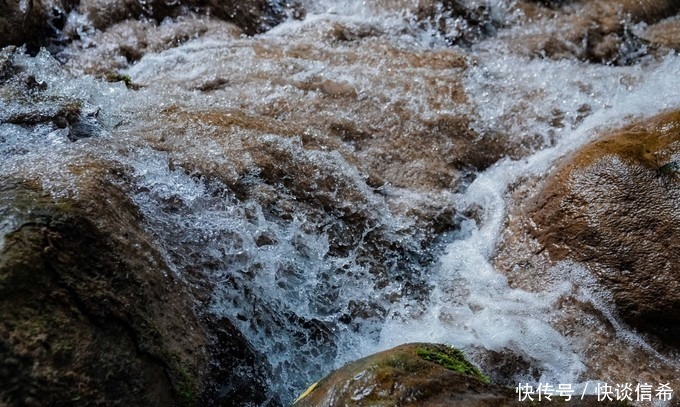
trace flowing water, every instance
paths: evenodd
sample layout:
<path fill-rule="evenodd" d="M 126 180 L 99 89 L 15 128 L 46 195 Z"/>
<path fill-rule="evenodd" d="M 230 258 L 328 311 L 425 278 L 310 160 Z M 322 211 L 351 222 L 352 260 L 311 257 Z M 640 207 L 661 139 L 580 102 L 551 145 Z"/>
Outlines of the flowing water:
<path fill-rule="evenodd" d="M 66 69 L 44 50 L 35 57 L 19 53 L 14 61 L 47 87 L 32 94 L 0 94 L 1 174 L 35 179 L 55 196 L 78 196 L 79 178 L 93 162 L 114 163 L 128 174 L 124 183 L 172 270 L 192 285 L 208 280 L 213 291 L 205 306 L 210 312 L 229 317 L 272 366 L 272 390 L 287 403 L 308 385 L 348 361 L 403 343 L 418 341 L 441 342 L 464 348 L 480 364 L 484 350 L 514 353 L 530 360 L 538 375 L 521 374 L 513 378 L 557 384 L 604 380 L 582 352 L 590 334 L 598 334 L 598 326 L 580 336 L 567 334 L 554 323 L 563 316 L 557 305 L 568 296 L 590 304 L 616 328 L 614 335 L 624 352 L 645 352 L 653 362 L 680 370 L 677 356 L 659 353 L 639 335 L 617 320 L 603 291 L 577 263 L 558 264 L 536 290 L 512 285 L 493 261 L 513 198 L 508 189 L 524 180 L 544 178 L 559 159 L 595 137 L 596 132 L 680 106 L 680 57 L 673 54 L 627 66 L 609 66 L 577 61 L 530 58 L 511 51 L 517 16 L 510 1 L 486 1 L 486 15 L 494 35 L 480 33 L 473 44 L 451 45 L 448 39 L 465 29 L 460 21 L 443 32 L 418 16 L 412 3 L 308 0 L 305 20 L 290 20 L 259 36 L 244 37 L 220 30 L 158 53 L 150 53 L 124 71 L 139 88 L 64 73 Z M 12 118 L 34 108 L 48 117 L 71 102 L 82 106 L 80 123 L 93 137 L 78 139 L 78 131 L 61 128 L 47 121 L 26 127 L 10 123 Z M 460 121 L 474 134 L 468 147 L 439 134 Z M 444 226 L 430 233 L 423 232 L 417 210 L 433 212 Z M 461 155 L 497 156 L 481 165 L 450 165 Z M 478 143 L 484 134 L 493 136 L 492 144 Z M 539 278 L 527 271 L 526 280 Z M 328 129 L 346 129 L 334 135 Z"/>

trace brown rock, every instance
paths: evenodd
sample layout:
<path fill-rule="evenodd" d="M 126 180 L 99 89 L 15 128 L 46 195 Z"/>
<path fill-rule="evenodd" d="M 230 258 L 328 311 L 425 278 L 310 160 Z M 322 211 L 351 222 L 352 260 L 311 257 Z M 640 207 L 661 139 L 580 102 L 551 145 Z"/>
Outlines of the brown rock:
<path fill-rule="evenodd" d="M 487 378 L 465 360 L 460 352 L 445 345 L 419 344 L 407 344 L 355 361 L 332 373 L 314 385 L 314 390 L 293 405 L 297 407 L 351 405 L 360 406 L 379 405 L 402 406 L 429 406 L 450 405 L 455 401 L 456 406 L 486 406 L 499 405 L 509 392 L 500 391 L 489 384 Z"/>
<path fill-rule="evenodd" d="M 529 400 L 519 401 L 518 395 L 512 387 L 494 385 L 475 367 L 466 360 L 461 352 L 447 345 L 417 343 L 403 345 L 353 362 L 333 372 L 313 385 L 294 403 L 294 407 L 369 406 L 414 407 L 444 407 L 521 406 L 533 402 Z M 573 398 L 568 402 L 553 395 L 552 401 L 534 399 L 534 403 L 553 405 L 597 406 L 602 404 L 592 397 L 587 397 L 583 400 Z M 608 405 L 627 405 L 624 403 L 604 403 Z"/>
<path fill-rule="evenodd" d="M 656 53 L 661 56 L 666 55 L 671 51 L 680 52 L 680 17 L 674 17 L 659 22 L 650 26 L 642 32 L 641 37 L 650 43 L 654 48 Z"/>
<path fill-rule="evenodd" d="M 610 291 L 621 316 L 634 325 L 657 333 L 675 342 L 680 338 L 680 298 L 677 294 L 680 289 L 680 244 L 677 239 L 680 228 L 680 210 L 677 205 L 680 200 L 680 183 L 677 160 L 680 149 L 680 113 L 672 112 L 627 127 L 610 135 L 605 136 L 581 149 L 568 159 L 550 178 L 534 203 L 532 219 L 535 223 L 534 236 L 548 251 L 553 260 L 572 259 L 588 263 L 603 286 Z"/>
<path fill-rule="evenodd" d="M 190 40 L 206 35 L 221 39 L 231 39 L 242 35 L 241 30 L 235 25 L 209 17 L 190 14 L 162 24 L 152 20 L 141 21 L 129 19 L 115 24 L 104 31 L 99 31 L 95 33 L 85 41 L 76 40 L 69 44 L 68 48 L 60 53 L 60 57 L 67 58 L 67 64 L 74 70 L 99 77 L 103 77 L 109 80 L 116 77 L 116 72 L 127 67 L 149 53 L 157 53 L 167 49 L 175 47 Z"/>
<path fill-rule="evenodd" d="M 648 45 L 645 41 L 634 34 L 630 25 L 641 22 L 653 24 L 667 17 L 672 16 L 680 10 L 680 3 L 668 0 L 650 1 L 612 0 L 595 2 L 574 1 L 570 2 L 555 1 L 541 2 L 547 5 L 520 2 L 517 7 L 524 12 L 530 28 L 509 36 L 510 47 L 522 53 L 556 59 L 573 58 L 607 64 L 627 64 L 634 63 L 649 52 Z"/>
<path fill-rule="evenodd" d="M 629 15 L 634 22 L 644 21 L 649 23 L 654 22 L 677 13 L 680 9 L 680 3 L 674 0 L 617 0 L 611 2 L 613 6 L 622 8 L 623 13 Z"/>
<path fill-rule="evenodd" d="M 526 155 L 534 147 L 506 134 L 480 134 L 472 128 L 470 109 L 462 82 L 467 62 L 460 50 L 448 49 L 429 51 L 396 47 L 377 30 L 347 22 L 320 22 L 299 27 L 321 33 L 318 41 L 309 42 L 302 33 L 282 39 L 266 36 L 226 41 L 209 53 L 214 62 L 199 76 L 177 74 L 194 70 L 187 59 L 171 70 L 147 70 L 148 60 L 141 60 L 131 71 L 132 81 L 151 89 L 164 87 L 205 92 L 207 98 L 239 95 L 237 108 L 188 108 L 179 103 L 151 116 L 144 129 L 136 129 L 155 149 L 166 152 L 173 165 L 199 178 L 221 182 L 241 201 L 257 201 L 267 219 L 289 220 L 303 215 L 310 232 L 328 235 L 330 259 L 351 255 L 366 273 L 364 281 L 379 289 L 404 281 L 388 298 L 366 299 L 364 306 L 384 316 L 384 307 L 375 303 L 394 301 L 404 294 L 420 298 L 428 289 L 419 265 L 402 267 L 432 261 L 432 255 L 423 249 L 441 232 L 452 227 L 454 208 L 450 191 L 466 181 L 465 177 L 509 155 L 515 158 Z M 350 305 L 333 304 L 347 309 L 342 321 L 350 323 L 358 314 Z M 323 74 L 303 75 L 313 63 L 325 65 Z M 262 89 L 275 89 L 279 96 L 263 104 Z M 250 69 L 226 70 L 220 67 L 233 63 L 235 57 Z M 215 156 L 206 157 L 204 146 L 212 144 Z"/>
<path fill-rule="evenodd" d="M 192 0 L 170 2 L 163 0 L 140 1 L 134 0 L 2 0 L 0 4 L 0 46 L 26 44 L 31 51 L 37 51 L 40 46 L 48 46 L 52 40 L 78 39 L 79 35 L 73 27 L 67 28 L 63 38 L 60 31 L 67 26 L 67 15 L 74 9 L 87 16 L 93 27 L 99 30 L 105 30 L 109 27 L 126 20 L 150 19 L 159 22 L 166 18 L 175 18 L 189 14 L 187 10 L 194 10 L 201 14 L 206 14 L 222 20 L 234 23 L 246 34 L 251 35 L 265 31 L 280 23 L 288 16 L 288 12 L 295 16 L 302 16 L 304 12 L 298 3 L 288 3 L 276 0 L 259 0 L 246 2 L 238 1 Z"/>

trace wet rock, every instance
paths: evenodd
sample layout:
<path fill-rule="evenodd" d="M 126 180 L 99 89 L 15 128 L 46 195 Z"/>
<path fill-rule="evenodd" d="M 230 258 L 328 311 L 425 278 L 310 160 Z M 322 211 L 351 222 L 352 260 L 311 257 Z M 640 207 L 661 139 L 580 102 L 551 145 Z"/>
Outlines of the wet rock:
<path fill-rule="evenodd" d="M 613 0 L 604 2 L 547 2 L 547 6 L 528 3 L 519 3 L 518 7 L 529 21 L 527 33 L 523 33 L 511 40 L 511 46 L 519 51 L 530 55 L 547 57 L 555 59 L 572 58 L 600 63 L 625 65 L 636 62 L 650 52 L 649 42 L 640 37 L 638 30 L 633 28 L 639 23 L 653 24 L 678 12 L 680 5 L 676 2 L 663 0 L 657 1 L 642 1 Z"/>
<path fill-rule="evenodd" d="M 186 14 L 188 9 L 199 10 L 201 14 L 208 14 L 222 20 L 232 22 L 241 28 L 245 34 L 251 35 L 265 31 L 280 23 L 287 17 L 286 9 L 290 8 L 299 9 L 299 5 L 291 6 L 284 2 L 276 0 L 259 0 L 246 2 L 236 1 L 194 0 L 170 2 L 159 0 L 140 2 L 136 0 L 81 0 L 79 10 L 88 17 L 95 28 L 102 30 L 126 19 L 150 18 L 160 22 L 165 18 L 169 17 L 173 18 Z"/>
<path fill-rule="evenodd" d="M 496 384 L 510 386 L 517 386 L 517 382 L 540 382 L 542 370 L 536 360 L 530 356 L 519 354 L 517 352 L 507 349 L 502 349 L 499 351 L 489 350 L 481 348 L 475 349 L 469 349 L 470 353 L 488 375 L 489 379 Z"/>
<path fill-rule="evenodd" d="M 109 79 L 116 76 L 121 76 L 117 72 L 136 62 L 148 53 L 156 53 L 178 46 L 187 41 L 208 35 L 215 39 L 232 39 L 241 35 L 241 30 L 233 24 L 209 17 L 190 14 L 160 24 L 153 20 L 137 20 L 129 19 L 115 24 L 104 31 L 98 31 L 85 39 L 79 39 L 74 41 L 64 50 L 59 53 L 59 58 L 66 60 L 66 64 L 75 71 Z"/>
<path fill-rule="evenodd" d="M 183 145 L 182 150 L 176 148 L 170 157 L 174 166 L 196 176 L 222 183 L 236 196 L 239 202 L 257 202 L 267 219 L 289 222 L 297 217 L 304 217 L 306 230 L 312 233 L 324 233 L 328 238 L 328 255 L 330 259 L 353 255 L 367 273 L 365 282 L 384 286 L 393 281 L 407 281 L 399 295 L 404 295 L 406 289 L 412 285 L 424 287 L 419 270 L 404 266 L 405 259 L 429 261 L 418 245 L 402 244 L 399 237 L 414 234 L 414 230 L 385 224 L 391 215 L 381 196 L 366 184 L 365 178 L 353 167 L 360 162 L 336 140 L 315 137 L 293 124 L 285 124 L 260 116 L 249 115 L 239 111 L 222 111 L 184 112 L 170 109 L 164 119 L 166 124 L 161 136 L 150 138 L 155 148 L 166 151 L 170 145 Z M 221 158 L 206 157 L 196 161 L 195 148 L 208 141 L 202 137 L 210 137 Z M 442 210 L 435 204 L 429 211 L 423 208 L 423 223 L 430 223 Z M 196 125 L 212 129 L 202 135 L 195 134 L 191 127 Z M 434 235 L 426 235 L 423 239 L 430 240 Z M 270 239 L 260 239 L 264 246 Z M 335 309 L 339 304 L 327 304 Z M 446 222 L 443 215 L 439 222 Z M 335 270 L 341 274 L 347 270 Z"/>
<path fill-rule="evenodd" d="M 663 56 L 668 54 L 671 52 L 676 52 L 680 51 L 680 17 L 672 17 L 647 27 L 639 34 L 641 38 L 650 43 L 650 46 L 655 54 L 659 56 Z"/>
<path fill-rule="evenodd" d="M 503 22 L 493 18 L 488 4 L 481 2 L 469 2 L 457 0 L 445 0 L 440 2 L 426 1 L 419 3 L 418 14 L 421 19 L 425 18 L 433 25 L 448 44 L 453 45 L 469 46 L 495 33 L 497 29 Z"/>
<path fill-rule="evenodd" d="M 680 152 L 680 113 L 673 112 L 634 124 L 585 146 L 564 162 L 548 181 L 530 209 L 531 218 L 535 224 L 532 234 L 547 250 L 552 260 L 572 259 L 589 264 L 603 287 L 610 291 L 619 314 L 627 321 L 637 327 L 660 335 L 673 343 L 678 344 L 680 315 L 680 300 L 677 295 L 680 285 L 680 246 L 676 238 L 680 230 L 680 211 L 677 205 L 680 198 L 680 180 L 675 166 Z"/>
<path fill-rule="evenodd" d="M 672 15 L 680 11 L 680 4 L 673 0 L 618 0 L 611 3 L 615 7 L 620 7 L 625 15 L 629 15 L 633 22 L 643 21 L 649 23 L 651 23 Z"/>
<path fill-rule="evenodd" d="M 64 26 L 68 12 L 74 8 L 76 0 L 5 0 L 0 2 L 0 47 L 11 45 L 27 45 L 30 51 L 36 51 L 41 46 L 49 45 L 51 38 L 57 36 L 58 30 Z"/>
<path fill-rule="evenodd" d="M 15 58 L 22 56 L 22 52 L 15 47 L 5 47 L 0 52 L 0 93 L 0 98 L 17 103 L 11 107 L 0 111 L 0 124 L 11 124 L 21 126 L 28 129 L 38 126 L 44 126 L 62 130 L 63 135 L 70 141 L 74 141 L 98 135 L 102 131 L 98 119 L 99 109 L 75 97 L 57 95 L 47 82 L 26 71 L 22 63 L 16 63 Z M 52 59 L 43 50 L 41 56 L 47 59 Z"/>
<path fill-rule="evenodd" d="M 407 297 L 420 302 L 431 288 L 423 272 L 436 255 L 426 247 L 443 231 L 455 228 L 452 190 L 463 183 L 465 175 L 486 168 L 507 155 L 515 157 L 529 152 L 518 141 L 501 134 L 479 134 L 471 125 L 465 92 L 461 80 L 468 63 L 458 50 L 448 49 L 431 51 L 394 47 L 378 32 L 353 26 L 351 22 L 320 21 L 296 27 L 320 33 L 318 42 L 297 41 L 309 34 L 289 33 L 283 40 L 266 36 L 225 41 L 207 53 L 188 44 L 154 58 L 172 57 L 191 50 L 214 60 L 214 64 L 203 64 L 204 57 L 182 58 L 157 70 L 152 58 L 143 58 L 128 71 L 132 80 L 149 90 L 170 89 L 176 93 L 199 90 L 206 101 L 238 96 L 238 108 L 189 108 L 179 102 L 153 115 L 143 129 L 136 129 L 156 150 L 166 152 L 174 168 L 208 182 L 224 185 L 219 193 L 236 197 L 235 205 L 257 205 L 266 221 L 284 224 L 302 222 L 305 232 L 328 240 L 321 255 L 330 269 L 322 275 L 324 295 L 310 300 L 350 329 L 361 329 L 365 320 L 383 319 L 390 304 Z M 371 298 L 356 298 L 335 281 L 345 278 L 373 288 L 379 293 Z M 283 269 L 276 277 L 278 286 L 293 289 L 295 278 L 282 278 L 292 271 Z M 263 250 L 271 246 L 266 239 L 256 239 L 252 245 Z M 238 59 L 246 69 L 221 69 Z M 344 41 L 337 38 L 338 27 L 349 33 Z M 244 260 L 239 260 L 244 268 L 253 268 Z M 318 347 L 332 346 L 320 339 Z M 257 321 L 268 329 L 273 323 Z M 278 316 L 276 324 L 289 322 Z M 412 80 L 417 71 L 421 80 Z M 287 244 L 280 240 L 274 247 Z M 360 32 L 372 33 L 361 38 Z M 380 67 L 369 71 L 366 66 Z M 300 250 L 301 259 L 308 255 Z"/>
<path fill-rule="evenodd" d="M 0 259 L 0 383 L 0 399 L 11 405 L 33 404 L 40 405 L 180 405 L 184 406 L 266 401 L 263 371 L 257 368 L 257 358 L 247 343 L 229 323 L 199 316 L 184 283 L 169 269 L 145 232 L 141 230 L 139 214 L 110 176 L 119 172 L 96 166 L 89 169 L 96 177 L 81 184 L 81 193 L 77 199 L 53 199 L 29 180 L 2 179 L 0 190 L 0 216 L 3 220 Z M 218 387 L 216 380 L 224 383 L 244 382 L 239 389 Z"/>
<path fill-rule="evenodd" d="M 355 52 L 356 44 L 338 44 L 336 38 L 328 38 L 326 42 L 303 46 L 294 42 L 282 47 L 264 40 L 253 44 L 254 54 L 245 55 L 250 66 L 263 67 L 263 71 L 206 72 L 203 78 L 175 77 L 174 72 L 150 72 L 141 76 L 132 73 L 132 79 L 143 86 L 176 85 L 189 89 L 199 89 L 214 98 L 224 92 L 244 94 L 241 110 L 186 112 L 167 110 L 167 117 L 180 128 L 187 122 L 200 122 L 215 128 L 230 158 L 238 163 L 222 173 L 261 174 L 271 186 L 283 183 L 302 202 L 308 202 L 311 196 L 324 197 L 317 206 L 331 213 L 352 216 L 352 223 L 358 226 L 358 213 L 373 199 L 385 199 L 376 191 L 389 185 L 426 194 L 433 186 L 436 196 L 456 184 L 465 168 L 487 167 L 505 153 L 501 148 L 486 157 L 481 146 L 486 139 L 478 139 L 464 115 L 451 114 L 425 119 L 412 112 L 404 101 L 393 103 L 387 99 L 398 93 L 385 94 L 362 88 L 359 81 L 348 81 L 330 72 L 309 76 L 295 75 L 301 65 L 324 59 L 333 71 L 348 63 L 351 70 L 359 69 L 364 73 L 366 65 L 384 64 L 382 77 L 389 77 L 390 87 L 400 91 L 423 93 L 423 101 L 443 110 L 450 103 L 465 105 L 466 97 L 457 77 L 467 64 L 457 51 L 444 50 L 428 53 L 395 48 L 378 39 L 369 39 L 370 52 Z M 451 213 L 450 202 L 436 198 L 437 204 L 443 203 L 446 208 L 428 205 L 418 210 L 426 224 L 437 218 L 437 229 L 449 223 L 442 214 Z M 251 98 L 246 88 L 264 89 L 272 85 L 294 97 L 297 103 L 290 103 L 287 97 L 263 105 L 261 97 Z M 340 173 L 337 169 L 323 169 L 325 158 L 336 161 L 341 157 L 347 166 L 357 168 L 356 178 L 331 180 Z M 448 72 L 449 79 L 445 82 L 432 77 L 422 84 L 413 83 L 408 72 L 415 69 Z M 274 134 L 293 143 L 301 142 L 299 152 L 278 152 L 274 142 L 266 134 Z M 171 139 L 185 140 L 184 136 L 166 136 L 159 148 L 165 150 Z M 224 45 L 228 53 L 240 50 L 239 40 Z M 242 162 L 245 151 L 253 159 L 254 169 Z M 249 132 L 253 135 L 241 145 L 239 131 Z M 347 202 L 353 202 L 353 209 L 347 208 Z M 339 115 L 328 114 L 334 111 L 344 112 Z M 330 29 L 335 33 L 337 22 Z M 230 151 L 244 151 L 234 155 Z M 284 201 L 273 199 L 278 204 Z"/>
<path fill-rule="evenodd" d="M 312 406 L 354 405 L 434 406 L 457 400 L 458 405 L 491 405 L 502 400 L 503 393 L 498 391 L 488 384 L 488 379 L 466 360 L 459 351 L 444 345 L 418 344 L 408 344 L 355 361 L 332 373 L 312 386 L 294 405 L 298 407 Z M 469 402 L 475 399 L 478 404 L 465 404 L 466 396 Z"/>
<path fill-rule="evenodd" d="M 275 0 L 259 0 L 251 2 L 203 0 L 173 1 L 158 0 L 148 1 L 126 0 L 5 0 L 0 3 L 0 47 L 8 45 L 27 45 L 30 51 L 37 51 L 39 47 L 82 39 L 84 33 L 94 28 L 101 31 L 124 21 L 149 20 L 159 23 L 167 18 L 176 18 L 189 15 L 193 12 L 233 23 L 245 33 L 251 35 L 265 31 L 277 25 L 289 16 L 303 18 L 304 11 L 299 3 L 291 3 Z M 73 20 L 68 14 L 72 11 L 76 11 L 86 16 L 87 22 Z"/>
<path fill-rule="evenodd" d="M 341 405 L 364 406 L 388 405 L 397 407 L 418 406 L 428 407 L 451 406 L 520 406 L 532 401 L 519 401 L 518 396 L 513 388 L 492 384 L 489 379 L 467 360 L 461 352 L 447 345 L 416 343 L 404 345 L 357 360 L 333 372 L 308 388 L 293 405 L 297 407 L 314 406 L 334 406 Z M 566 403 L 581 406 L 594 406 L 602 404 L 592 397 L 587 397 L 583 400 L 572 399 L 568 402 L 553 395 L 552 401 L 542 400 L 541 405 L 562 405 Z M 624 403 L 609 403 L 609 405 L 627 405 Z"/>

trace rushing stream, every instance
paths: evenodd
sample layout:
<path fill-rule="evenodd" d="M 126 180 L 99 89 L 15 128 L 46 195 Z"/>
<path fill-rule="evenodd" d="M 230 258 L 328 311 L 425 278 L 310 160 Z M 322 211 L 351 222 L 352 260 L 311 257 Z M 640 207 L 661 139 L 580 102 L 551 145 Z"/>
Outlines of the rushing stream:
<path fill-rule="evenodd" d="M 672 53 L 659 58 L 643 58 L 633 65 L 605 65 L 571 59 L 532 58 L 516 51 L 525 30 L 537 28 L 512 24 L 521 17 L 508 0 L 484 1 L 484 19 L 477 27 L 445 15 L 423 20 L 411 2 L 307 0 L 305 19 L 287 21 L 264 33 L 249 38 L 220 27 L 161 52 L 150 52 L 122 71 L 135 87 L 78 74 L 85 63 L 60 62 L 45 50 L 34 57 L 19 53 L 13 59 L 40 83 L 50 84 L 36 96 L 0 95 L 0 174 L 35 178 L 55 196 L 78 196 L 79 178 L 93 162 L 113 163 L 127 174 L 117 181 L 128 192 L 172 270 L 191 286 L 208 280 L 212 292 L 202 305 L 208 312 L 229 317 L 272 367 L 271 391 L 288 404 L 311 383 L 347 362 L 402 343 L 418 341 L 447 343 L 462 349 L 482 366 L 488 351 L 511 353 L 531 362 L 531 369 L 505 380 L 577 384 L 601 379 L 599 366 L 583 355 L 584 343 L 601 332 L 595 322 L 580 335 L 567 334 L 557 324 L 565 316 L 559 305 L 568 297 L 589 304 L 608 319 L 621 352 L 643 352 L 649 363 L 680 372 L 678 356 L 658 350 L 616 317 L 607 296 L 580 263 L 560 262 L 545 275 L 532 275 L 528 266 L 524 282 L 509 281 L 495 259 L 515 198 L 510 191 L 523 181 L 543 179 L 561 158 L 593 139 L 598 132 L 680 106 L 680 57 Z M 50 117 L 70 103 L 81 105 L 79 128 L 60 128 L 49 121 L 25 127 L 11 122 L 30 107 Z M 462 142 L 448 136 L 450 127 L 470 134 Z M 193 22 L 167 21 L 162 28 L 171 31 Z M 450 19 L 444 29 L 437 27 L 437 18 Z M 71 15 L 71 21 L 85 21 L 83 16 Z"/>

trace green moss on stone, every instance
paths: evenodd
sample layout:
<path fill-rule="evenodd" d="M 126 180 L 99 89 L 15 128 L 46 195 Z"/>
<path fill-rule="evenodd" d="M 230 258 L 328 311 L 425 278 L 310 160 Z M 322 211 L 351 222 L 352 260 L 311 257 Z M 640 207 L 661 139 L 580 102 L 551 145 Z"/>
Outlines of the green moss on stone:
<path fill-rule="evenodd" d="M 418 347 L 415 353 L 423 359 L 440 365 L 447 369 L 463 374 L 474 377 L 485 383 L 490 383 L 490 379 L 482 373 L 476 367 L 466 360 L 462 352 L 454 348 L 442 346 L 435 348 Z"/>
<path fill-rule="evenodd" d="M 179 377 L 177 382 L 176 389 L 178 395 L 182 406 L 185 407 L 194 407 L 198 405 L 198 402 L 196 394 L 196 379 L 189 373 L 189 369 L 183 365 L 179 358 L 175 356 L 176 366 L 176 371 Z"/>
<path fill-rule="evenodd" d="M 113 72 L 109 72 L 104 75 L 104 79 L 108 82 L 123 82 L 127 88 L 135 90 L 139 89 L 139 85 L 133 83 L 131 77 L 128 75 Z"/>

